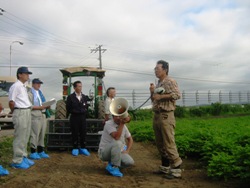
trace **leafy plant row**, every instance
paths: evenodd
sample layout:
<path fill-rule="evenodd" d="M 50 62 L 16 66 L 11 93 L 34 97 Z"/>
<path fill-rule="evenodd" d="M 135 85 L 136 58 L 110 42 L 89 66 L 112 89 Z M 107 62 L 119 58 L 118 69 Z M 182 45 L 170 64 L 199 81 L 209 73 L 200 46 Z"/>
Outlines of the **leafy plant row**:
<path fill-rule="evenodd" d="M 200 119 L 177 119 L 176 135 L 175 135 L 177 147 L 179 152 L 182 157 L 195 157 L 202 161 L 207 169 L 208 176 L 216 178 L 224 178 L 225 180 L 233 178 L 237 178 L 246 179 L 250 178 L 250 119 L 249 115 L 244 117 L 216 118 L 204 119 L 198 118 Z M 136 141 L 154 141 L 154 135 L 152 127 L 152 120 L 147 120 L 145 121 L 131 121 L 129 128 L 133 136 Z"/>
<path fill-rule="evenodd" d="M 177 106 L 175 113 L 176 117 L 181 117 L 179 118 L 186 117 L 198 117 L 217 116 L 226 115 L 245 114 L 249 114 L 250 112 L 250 104 L 246 104 L 242 105 L 238 104 L 229 104 L 213 103 L 213 104 L 206 106 L 185 107 Z"/>
<path fill-rule="evenodd" d="M 175 112 L 175 116 L 180 118 L 195 117 L 206 117 L 217 116 L 246 114 L 250 114 L 250 104 L 246 104 L 242 105 L 238 104 L 229 104 L 213 103 L 213 104 L 205 106 L 197 106 L 189 107 L 177 106 Z M 141 120 L 152 119 L 153 113 L 151 109 L 142 109 L 144 110 L 129 111 L 130 115 L 132 116 L 134 120 Z"/>

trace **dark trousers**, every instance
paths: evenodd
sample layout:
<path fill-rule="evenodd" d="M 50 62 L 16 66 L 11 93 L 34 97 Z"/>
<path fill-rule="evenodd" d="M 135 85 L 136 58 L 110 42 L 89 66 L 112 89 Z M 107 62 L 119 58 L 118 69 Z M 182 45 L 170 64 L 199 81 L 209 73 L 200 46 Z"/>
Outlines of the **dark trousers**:
<path fill-rule="evenodd" d="M 70 125 L 71 129 L 72 137 L 73 148 L 76 149 L 78 148 L 79 142 L 79 136 L 80 138 L 80 146 L 81 148 L 85 148 L 86 146 L 86 118 L 85 114 L 72 114 L 70 117 Z"/>

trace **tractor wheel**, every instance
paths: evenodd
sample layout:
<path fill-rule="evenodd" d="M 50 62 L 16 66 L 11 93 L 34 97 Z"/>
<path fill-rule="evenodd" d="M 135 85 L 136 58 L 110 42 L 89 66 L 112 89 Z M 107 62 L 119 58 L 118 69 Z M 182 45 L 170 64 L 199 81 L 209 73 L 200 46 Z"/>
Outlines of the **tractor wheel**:
<path fill-rule="evenodd" d="M 56 104 L 56 106 L 55 119 L 66 119 L 67 117 L 67 115 L 66 104 L 64 100 L 58 100 Z"/>
<path fill-rule="evenodd" d="M 105 119 L 105 101 L 104 100 L 100 100 L 98 104 L 98 119 Z"/>

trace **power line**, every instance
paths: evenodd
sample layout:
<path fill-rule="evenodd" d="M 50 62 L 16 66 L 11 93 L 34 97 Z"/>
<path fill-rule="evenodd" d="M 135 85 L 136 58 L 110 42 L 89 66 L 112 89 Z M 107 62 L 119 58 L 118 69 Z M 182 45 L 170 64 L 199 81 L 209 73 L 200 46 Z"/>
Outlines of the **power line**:
<path fill-rule="evenodd" d="M 60 36 L 58 36 L 43 29 L 39 27 L 34 25 L 31 23 L 8 12 L 4 11 L 5 13 L 3 16 L 8 20 L 5 20 L 1 19 L 2 22 L 15 27 L 21 30 L 32 34 L 33 36 L 40 37 L 39 41 L 35 38 L 29 38 L 21 36 L 20 38 L 42 45 L 44 45 L 44 42 L 48 41 L 48 40 L 54 43 L 55 44 L 60 44 L 64 46 L 73 47 L 80 47 L 84 46 L 87 47 L 87 46 L 71 40 L 69 40 Z M 57 48 L 53 46 L 54 47 L 49 47 L 64 52 L 73 54 L 71 52 Z M 0 29 L 2 30 L 8 34 L 10 34 L 10 32 L 9 31 L 5 29 Z M 15 33 L 11 33 L 14 35 L 14 34 L 17 35 Z M 46 46 L 48 46 L 47 43 Z M 7 16 L 5 15 L 6 14 L 7 14 Z M 13 18 L 14 16 L 14 20 Z"/>
<path fill-rule="evenodd" d="M 98 50 L 99 54 L 99 68 L 102 69 L 102 58 L 101 54 L 105 52 L 107 49 L 102 49 L 102 45 L 100 45 L 94 49 L 91 49 L 91 53 L 94 52 L 96 53 Z"/>
<path fill-rule="evenodd" d="M 35 25 L 30 22 L 18 17 L 13 14 L 2 9 L 1 8 L 3 16 L 11 22 L 7 24 L 11 24 L 14 26 L 30 33 L 33 35 L 42 37 L 41 38 L 41 39 L 48 40 L 54 43 L 55 44 L 61 44 L 65 46 L 83 46 L 87 47 L 87 45 L 85 44 L 81 44 L 75 41 L 70 40 L 64 37 L 59 36 L 47 31 L 42 28 Z M 146 57 L 156 57 L 156 58 L 160 56 L 174 59 L 172 58 L 184 58 L 184 56 L 179 56 L 181 55 L 175 56 L 167 54 L 164 51 L 164 54 L 160 53 L 150 52 L 152 51 L 146 51 L 135 49 L 126 49 L 122 48 L 119 46 L 115 46 L 111 46 L 112 50 L 117 52 L 121 52 L 125 54 L 129 54 Z M 33 40 L 26 38 L 26 40 L 32 41 L 36 43 L 38 43 L 35 37 Z M 99 60 L 102 67 L 102 62 L 101 56 L 99 50 Z M 43 45 L 43 43 L 39 43 L 39 44 Z M 61 50 L 63 49 L 59 49 L 57 50 Z M 26 37 L 21 37 L 24 38 Z M 55 47 L 50 47 L 53 48 Z"/>
<path fill-rule="evenodd" d="M 66 43 L 64 42 L 70 43 L 76 45 L 80 45 L 80 46 L 84 45 L 77 42 L 67 39 L 61 36 L 56 35 L 46 30 L 31 23 L 30 22 L 18 17 L 11 13 L 7 11 L 3 11 L 6 12 L 2 15 L 7 18 L 9 20 L 21 26 L 22 27 L 15 26 L 17 25 L 13 24 L 14 26 L 27 31 L 36 35 L 36 37 L 39 33 L 39 35 L 48 39 L 49 39 L 61 42 L 62 43 Z M 4 15 L 6 14 L 12 16 L 10 17 L 8 16 Z M 16 19 L 15 21 L 14 19 L 10 18 L 13 17 Z M 86 45 L 85 45 L 86 47 L 88 46 Z"/>
<path fill-rule="evenodd" d="M 238 84 L 249 85 L 250 83 L 248 82 L 244 82 L 240 81 L 236 82 L 230 81 L 214 80 L 200 79 L 190 78 L 182 77 L 170 76 L 176 79 L 185 80 L 197 81 L 202 82 L 213 82 L 221 84 L 227 83 L 232 84 Z M 154 74 L 145 72 L 141 72 L 132 70 L 127 70 L 112 68 L 105 68 L 105 70 L 109 70 L 121 72 L 125 73 L 136 74 L 145 75 L 154 76 Z M 60 69 L 68 67 L 68 65 L 56 66 L 42 66 L 26 65 L 27 66 L 30 68 L 36 68 L 53 69 Z M 1 67 L 7 68 L 9 66 L 5 66 L 1 65 L 0 66 Z M 15 67 L 20 67 L 18 66 L 12 66 Z M 74 66 L 73 64 L 72 67 Z"/>

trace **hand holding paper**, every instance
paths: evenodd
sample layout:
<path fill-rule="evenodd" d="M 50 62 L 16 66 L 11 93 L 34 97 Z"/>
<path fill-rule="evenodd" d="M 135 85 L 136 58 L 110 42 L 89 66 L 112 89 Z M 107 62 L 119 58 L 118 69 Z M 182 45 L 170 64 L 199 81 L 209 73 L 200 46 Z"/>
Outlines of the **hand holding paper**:
<path fill-rule="evenodd" d="M 42 106 L 47 107 L 48 107 L 54 104 L 56 101 L 53 97 L 50 101 L 43 102 L 42 105 Z"/>

